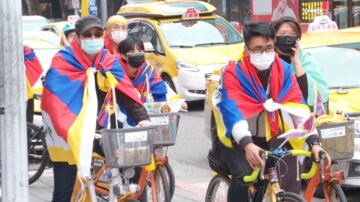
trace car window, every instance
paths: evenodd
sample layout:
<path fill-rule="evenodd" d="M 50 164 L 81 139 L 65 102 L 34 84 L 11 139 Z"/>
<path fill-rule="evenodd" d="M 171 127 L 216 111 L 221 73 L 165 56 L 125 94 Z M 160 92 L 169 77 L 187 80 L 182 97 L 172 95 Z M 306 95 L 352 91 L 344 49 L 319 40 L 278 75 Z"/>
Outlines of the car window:
<path fill-rule="evenodd" d="M 138 37 L 139 33 L 140 33 L 141 25 L 139 22 L 132 22 L 134 23 L 129 23 L 128 28 L 128 34 L 134 36 Z"/>
<path fill-rule="evenodd" d="M 219 18 L 203 20 L 205 19 L 181 21 L 176 21 L 170 22 L 160 23 L 160 28 L 169 47 L 178 47 L 182 48 L 198 46 L 217 45 L 240 43 L 243 41 L 239 33 L 235 31 L 233 27 L 223 19 Z"/>
<path fill-rule="evenodd" d="M 154 29 L 154 28 L 149 25 L 145 23 L 144 22 L 141 28 L 141 31 L 139 36 L 141 40 L 145 43 L 149 42 L 150 43 L 151 43 L 155 51 L 159 53 L 164 54 L 164 51 L 159 38 Z"/>
<path fill-rule="evenodd" d="M 327 81 L 330 88 L 339 87 L 359 87 L 360 85 L 359 74 L 360 76 L 360 52 L 356 50 L 345 48 L 323 47 L 316 48 L 312 48 L 306 49 L 311 55 L 322 67 L 323 73 L 326 81 Z M 329 58 L 336 58 L 336 60 L 329 60 Z"/>

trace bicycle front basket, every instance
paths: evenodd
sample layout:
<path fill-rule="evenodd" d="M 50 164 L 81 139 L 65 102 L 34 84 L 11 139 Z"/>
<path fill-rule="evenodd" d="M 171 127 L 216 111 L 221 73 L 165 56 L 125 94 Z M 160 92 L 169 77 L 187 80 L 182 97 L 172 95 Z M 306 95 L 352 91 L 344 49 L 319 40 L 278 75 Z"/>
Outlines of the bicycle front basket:
<path fill-rule="evenodd" d="M 178 113 L 163 113 L 161 114 L 150 114 L 149 116 L 151 121 L 157 128 L 156 127 L 156 132 L 154 135 L 153 144 L 156 145 L 168 146 L 173 145 L 176 143 L 176 137 L 180 118 L 180 114 Z"/>
<path fill-rule="evenodd" d="M 126 167 L 135 167 L 140 166 L 147 165 L 151 163 L 152 150 L 152 137 L 156 130 L 156 126 L 150 126 L 148 127 L 141 127 L 122 129 L 102 129 L 100 132 L 102 136 L 103 143 L 103 147 L 105 155 L 106 163 L 111 167 L 123 168 Z"/>

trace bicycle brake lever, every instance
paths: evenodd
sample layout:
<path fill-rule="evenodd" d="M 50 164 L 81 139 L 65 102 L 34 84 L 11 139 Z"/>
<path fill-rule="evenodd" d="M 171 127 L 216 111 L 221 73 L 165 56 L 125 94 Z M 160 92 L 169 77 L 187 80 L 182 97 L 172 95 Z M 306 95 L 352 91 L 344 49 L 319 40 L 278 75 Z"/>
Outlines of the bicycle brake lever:
<path fill-rule="evenodd" d="M 323 183 L 324 177 L 325 160 L 326 156 L 324 151 L 320 150 L 322 151 L 319 151 L 320 165 L 320 183 Z"/>
<path fill-rule="evenodd" d="M 260 169 L 260 173 L 259 178 L 260 180 L 264 180 L 265 179 L 264 175 L 266 164 L 266 154 L 264 150 L 260 150 L 260 154 L 259 152 L 260 157 L 264 160 L 264 167 L 263 165 Z"/>

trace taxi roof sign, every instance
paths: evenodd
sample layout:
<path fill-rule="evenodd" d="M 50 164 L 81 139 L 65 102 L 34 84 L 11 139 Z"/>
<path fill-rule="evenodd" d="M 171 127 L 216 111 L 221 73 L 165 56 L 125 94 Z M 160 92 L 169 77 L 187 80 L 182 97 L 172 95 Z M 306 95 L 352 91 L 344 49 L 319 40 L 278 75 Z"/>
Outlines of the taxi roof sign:
<path fill-rule="evenodd" d="M 183 19 L 190 19 L 199 18 L 200 14 L 199 16 L 199 11 L 193 7 L 191 7 L 187 9 L 185 13 L 183 13 L 182 18 Z"/>
<path fill-rule="evenodd" d="M 79 15 L 69 15 L 67 19 L 67 21 L 71 22 L 75 22 L 80 18 Z"/>

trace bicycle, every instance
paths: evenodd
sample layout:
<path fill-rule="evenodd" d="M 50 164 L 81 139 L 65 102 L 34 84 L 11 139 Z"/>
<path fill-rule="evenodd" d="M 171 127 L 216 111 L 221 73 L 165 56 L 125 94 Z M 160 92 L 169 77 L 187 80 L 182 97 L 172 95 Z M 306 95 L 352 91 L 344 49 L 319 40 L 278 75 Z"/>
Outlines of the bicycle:
<path fill-rule="evenodd" d="M 29 185 L 33 183 L 40 178 L 40 177 L 44 171 L 49 161 L 49 156 L 45 139 L 46 131 L 43 127 L 36 126 L 36 125 L 28 122 L 27 125 L 27 139 L 28 161 L 29 184 Z"/>
<path fill-rule="evenodd" d="M 294 193 L 288 192 L 283 191 L 280 187 L 278 174 L 277 170 L 278 162 L 284 157 L 289 155 L 298 156 L 310 156 L 311 152 L 304 150 L 286 150 L 279 147 L 273 150 L 269 151 L 262 151 L 260 155 L 264 159 L 268 159 L 265 164 L 270 164 L 274 166 L 267 168 L 265 175 L 265 166 L 261 168 L 255 168 L 251 175 L 244 177 L 244 182 L 255 182 L 259 175 L 259 181 L 257 182 L 249 189 L 247 197 L 248 201 L 260 201 L 266 198 L 272 202 L 285 201 L 293 201 L 306 202 L 300 195 Z M 230 183 L 231 179 L 228 175 L 220 174 L 216 174 L 209 183 L 206 195 L 206 202 L 227 201 L 227 188 Z M 309 174 L 302 174 L 303 177 L 309 177 Z M 310 172 L 314 172 L 314 164 Z M 222 190 L 219 189 L 220 185 L 224 189 Z"/>
<path fill-rule="evenodd" d="M 320 159 L 319 165 L 320 164 L 316 170 L 316 175 L 310 179 L 310 180 L 306 189 L 305 188 L 304 197 L 306 201 L 311 202 L 311 200 L 316 190 L 321 183 L 323 191 L 324 195 L 324 198 L 325 202 L 347 202 L 347 200 L 344 192 L 341 187 L 340 182 L 344 179 L 344 175 L 343 171 L 340 170 L 331 172 L 331 167 L 330 166 L 328 167 L 324 166 L 326 162 L 325 154 L 323 151 L 319 153 Z"/>
<path fill-rule="evenodd" d="M 82 196 L 82 192 L 86 189 L 87 193 L 85 197 L 85 201 L 96 201 L 99 199 L 105 201 L 127 201 L 131 200 L 136 201 L 142 194 L 147 186 L 151 187 L 150 196 L 152 201 L 170 201 L 170 196 L 167 179 L 162 168 L 158 168 L 155 163 L 152 150 L 153 146 L 151 140 L 157 131 L 155 126 L 148 127 L 121 129 L 104 129 L 101 131 L 105 156 L 105 158 L 97 154 L 93 154 L 93 173 L 92 178 L 87 179 L 86 186 L 80 189 L 81 182 L 77 179 L 74 190 L 72 201 L 78 201 Z M 136 184 L 131 182 L 131 178 L 135 176 L 135 167 L 146 165 L 141 171 L 138 183 Z M 111 176 L 108 181 L 103 181 L 101 177 L 110 170 Z"/>
<path fill-rule="evenodd" d="M 165 169 L 165 173 L 167 177 L 169 184 L 170 198 L 171 200 L 173 196 L 175 191 L 175 178 L 173 170 L 168 160 L 167 151 L 168 147 L 174 145 L 176 142 L 177 131 L 180 119 L 180 113 L 163 113 L 161 114 L 150 114 L 149 116 L 153 124 L 158 126 L 158 132 L 154 139 L 154 156 L 156 165 Z"/>

